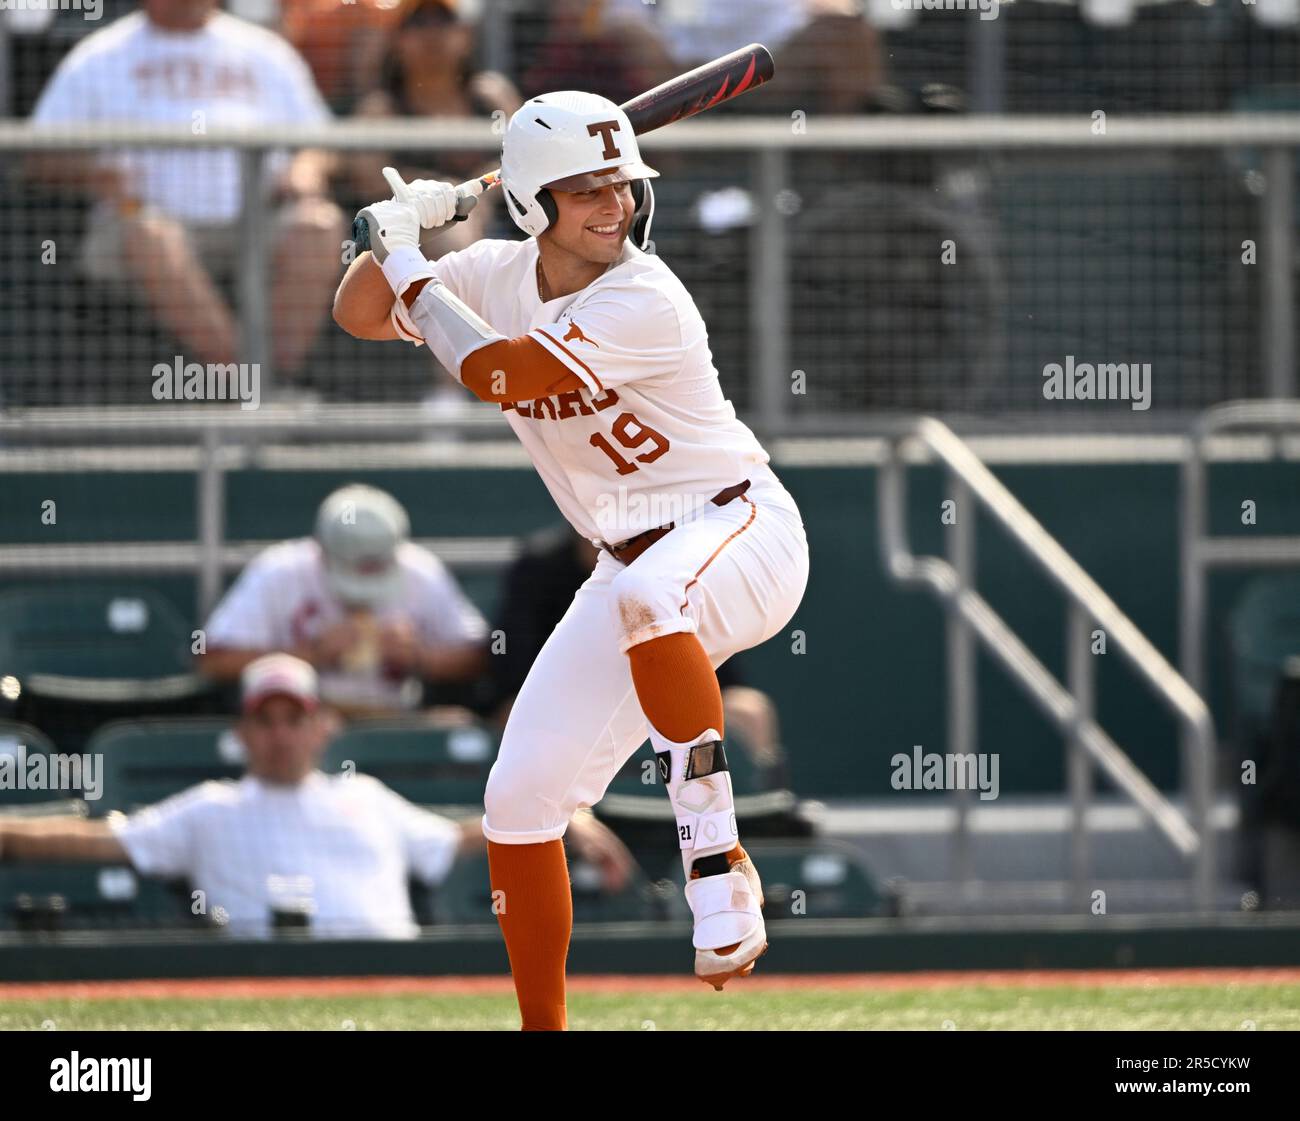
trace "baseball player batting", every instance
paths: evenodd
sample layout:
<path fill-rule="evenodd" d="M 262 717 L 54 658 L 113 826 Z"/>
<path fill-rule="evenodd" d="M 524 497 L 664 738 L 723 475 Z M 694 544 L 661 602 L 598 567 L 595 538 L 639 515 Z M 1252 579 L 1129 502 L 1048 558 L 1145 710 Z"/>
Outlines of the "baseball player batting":
<path fill-rule="evenodd" d="M 769 465 L 770 457 L 722 393 L 702 317 L 686 288 L 659 257 L 647 252 L 657 172 L 642 162 L 630 119 L 613 101 L 567 90 L 530 99 L 507 124 L 500 172 L 506 207 L 528 240 L 484 240 L 430 263 L 417 247 L 421 228 L 436 228 L 467 212 L 477 192 L 434 181 L 406 184 L 385 168 L 395 197 L 362 210 L 372 249 L 352 263 L 336 296 L 335 318 L 354 335 L 423 344 L 479 399 L 499 405 L 566 519 L 601 550 L 596 566 L 538 655 L 514 704 L 484 794 L 491 881 L 525 1030 L 566 1028 L 565 968 L 572 923 L 572 902 L 562 836 L 575 809 L 600 801 L 610 781 L 649 735 L 674 813 L 694 931 L 695 973 L 716 988 L 750 973 L 767 947 L 760 876 L 739 841 L 724 743 L 723 703 L 714 669 L 732 655 L 762 643 L 788 625 L 804 594 L 810 564 L 800 509 Z"/>

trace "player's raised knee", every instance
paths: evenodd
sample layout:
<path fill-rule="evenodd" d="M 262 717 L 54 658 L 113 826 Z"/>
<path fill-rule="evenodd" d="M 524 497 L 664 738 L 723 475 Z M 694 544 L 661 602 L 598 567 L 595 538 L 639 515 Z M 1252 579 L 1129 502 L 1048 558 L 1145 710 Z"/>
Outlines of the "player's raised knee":
<path fill-rule="evenodd" d="M 664 584 L 650 569 L 638 570 L 635 564 L 624 569 L 613 578 L 610 585 L 610 603 L 618 633 L 624 637 L 630 637 L 653 627 L 664 614 Z"/>

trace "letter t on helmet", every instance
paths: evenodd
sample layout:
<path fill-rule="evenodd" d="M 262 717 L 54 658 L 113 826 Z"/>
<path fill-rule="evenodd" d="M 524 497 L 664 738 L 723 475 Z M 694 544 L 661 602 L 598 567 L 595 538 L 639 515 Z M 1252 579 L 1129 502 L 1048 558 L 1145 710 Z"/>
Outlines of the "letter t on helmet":
<path fill-rule="evenodd" d="M 503 143 L 501 177 L 511 218 L 525 233 L 538 237 L 556 218 L 555 204 L 545 190 L 579 191 L 621 182 L 631 182 L 637 207 L 631 233 L 635 244 L 643 250 L 648 242 L 654 203 L 649 181 L 660 174 L 642 162 L 636 137 L 627 116 L 619 106 L 604 97 L 580 91 L 563 91 L 536 96 L 523 104 L 508 123 Z"/>

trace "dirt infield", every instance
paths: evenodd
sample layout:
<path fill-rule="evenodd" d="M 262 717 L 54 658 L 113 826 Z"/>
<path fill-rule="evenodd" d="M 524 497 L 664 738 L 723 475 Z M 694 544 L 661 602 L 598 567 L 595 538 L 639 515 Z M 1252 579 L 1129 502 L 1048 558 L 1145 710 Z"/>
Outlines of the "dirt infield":
<path fill-rule="evenodd" d="M 358 977 L 316 978 L 233 978 L 66 982 L 0 983 L 0 1001 L 64 998 L 81 1000 L 169 998 L 173 999 L 284 998 L 345 996 L 510 994 L 514 991 L 508 976 L 419 977 Z M 826 989 L 892 991 L 968 987 L 1040 988 L 1057 986 L 1083 988 L 1110 986 L 1140 987 L 1291 984 L 1300 983 L 1300 969 L 1238 968 L 1220 969 L 997 971 L 983 972 L 937 971 L 908 973 L 779 975 L 746 979 L 746 990 L 778 991 Z M 669 992 L 700 991 L 701 981 L 691 976 L 629 975 L 580 975 L 569 978 L 569 990 L 574 993 Z"/>

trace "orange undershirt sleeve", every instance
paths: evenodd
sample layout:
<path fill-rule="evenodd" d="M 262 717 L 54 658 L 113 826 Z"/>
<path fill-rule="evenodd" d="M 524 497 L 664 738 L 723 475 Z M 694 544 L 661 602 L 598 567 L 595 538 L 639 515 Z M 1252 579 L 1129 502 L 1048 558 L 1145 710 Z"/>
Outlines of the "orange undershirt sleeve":
<path fill-rule="evenodd" d="M 531 400 L 585 388 L 583 380 L 556 358 L 543 346 L 527 336 L 495 342 L 474 351 L 461 364 L 460 374 L 463 384 L 481 400 L 504 403 Z"/>

